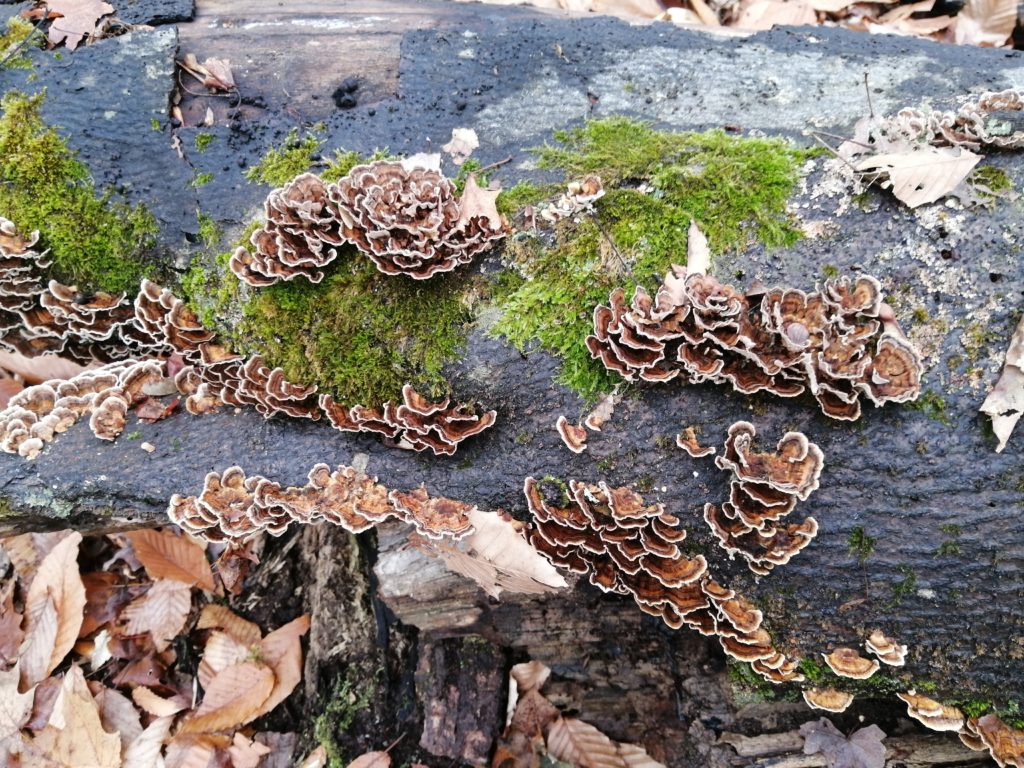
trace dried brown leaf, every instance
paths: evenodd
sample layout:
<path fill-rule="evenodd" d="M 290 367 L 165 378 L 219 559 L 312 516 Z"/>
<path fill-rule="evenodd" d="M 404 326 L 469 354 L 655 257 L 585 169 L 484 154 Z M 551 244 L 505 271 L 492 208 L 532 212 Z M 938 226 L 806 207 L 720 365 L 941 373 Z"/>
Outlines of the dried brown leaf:
<path fill-rule="evenodd" d="M 166 649 L 172 639 L 183 629 L 191 608 L 191 588 L 183 582 L 167 579 L 162 579 L 154 582 L 149 591 L 126 607 L 121 615 L 126 622 L 123 631 L 125 635 L 138 635 L 149 632 L 158 652 Z"/>
<path fill-rule="evenodd" d="M 490 595 L 497 598 L 503 590 L 528 594 L 542 594 L 566 587 L 567 583 L 555 568 L 529 544 L 514 522 L 497 513 L 474 510 L 468 514 L 475 531 L 454 544 L 446 541 L 428 541 L 420 539 L 417 545 L 441 558 L 449 569 L 474 580 Z"/>
<path fill-rule="evenodd" d="M 173 716 L 155 718 L 125 749 L 123 768 L 148 768 L 159 765 L 162 748 L 174 720 Z"/>
<path fill-rule="evenodd" d="M 638 745 L 623 743 L 619 743 L 618 748 L 620 755 L 628 768 L 665 768 L 665 765 L 655 760 L 648 754 L 644 748 Z"/>
<path fill-rule="evenodd" d="M 121 741 L 122 753 L 127 750 L 130 744 L 142 734 L 143 730 L 139 713 L 132 701 L 116 690 L 94 683 L 90 688 L 98 707 L 101 724 L 106 732 L 118 734 Z"/>
<path fill-rule="evenodd" d="M 187 536 L 177 535 L 169 529 L 155 530 L 146 530 L 133 531 L 126 535 L 133 545 L 136 555 L 145 568 L 148 575 L 154 580 L 169 579 L 197 586 L 206 591 L 214 591 L 214 583 L 212 571 L 203 548 Z"/>
<path fill-rule="evenodd" d="M 254 741 L 240 733 L 235 733 L 231 745 L 228 750 L 231 760 L 232 768 L 257 768 L 263 756 L 268 754 L 272 751 L 268 746 Z"/>
<path fill-rule="evenodd" d="M 504 225 L 496 206 L 496 200 L 501 190 L 489 190 L 481 188 L 477 182 L 474 174 L 470 174 L 466 181 L 461 198 L 459 200 L 459 209 L 460 215 L 454 226 L 459 229 L 469 223 L 472 218 L 485 216 L 491 229 L 499 229 Z"/>
<path fill-rule="evenodd" d="M 583 768 L 626 768 L 625 760 L 619 753 L 617 744 L 593 726 L 577 719 L 560 717 L 551 727 L 547 737 L 547 748 L 550 755 L 558 760 Z"/>
<path fill-rule="evenodd" d="M 114 12 L 114 7 L 102 0 L 46 0 L 50 13 L 59 13 L 60 17 L 53 20 L 48 33 L 48 40 L 55 46 L 64 41 L 68 49 L 73 50 L 78 46 L 84 37 L 93 35 L 97 32 L 97 28 L 100 18 Z"/>
<path fill-rule="evenodd" d="M 274 687 L 274 672 L 269 666 L 256 662 L 245 662 L 228 668 L 217 674 L 204 694 L 201 704 L 183 723 L 179 732 L 185 734 L 214 732 L 242 725 L 258 716 L 264 703 Z"/>
<path fill-rule="evenodd" d="M 203 61 L 201 66 L 205 70 L 206 76 L 202 83 L 207 87 L 215 90 L 224 91 L 229 91 L 235 88 L 236 84 L 234 79 L 229 60 L 225 59 L 212 58 L 208 58 Z"/>
<path fill-rule="evenodd" d="M 35 695 L 33 703 L 31 716 L 25 727 L 29 730 L 36 731 L 44 728 L 51 718 L 62 687 L 62 679 L 58 677 L 50 677 L 45 679 L 35 687 Z"/>
<path fill-rule="evenodd" d="M 805 739 L 804 754 L 815 754 L 820 753 L 825 756 L 830 768 L 884 768 L 886 751 L 883 740 L 887 735 L 878 726 L 872 725 L 856 731 L 848 738 L 834 726 L 831 721 L 824 717 L 815 722 L 806 722 L 800 728 L 800 733 Z"/>
<path fill-rule="evenodd" d="M 16 611 L 13 604 L 13 595 L 15 583 L 15 579 L 11 578 L 2 588 L 2 597 L 0 597 L 0 667 L 5 667 L 14 663 L 18 656 L 19 649 L 24 638 L 24 633 L 21 628 L 23 618 L 22 614 Z"/>
<path fill-rule="evenodd" d="M 695 221 L 691 220 L 688 231 L 687 242 L 687 272 L 691 274 L 695 273 L 706 274 L 710 265 L 711 255 L 708 240 Z"/>
<path fill-rule="evenodd" d="M 18 732 L 28 720 L 32 710 L 35 691 L 34 687 L 23 693 L 19 693 L 20 670 L 17 664 L 5 671 L 0 671 L 0 742 Z"/>
<path fill-rule="evenodd" d="M 81 534 L 73 532 L 54 546 L 41 562 L 27 593 L 25 605 L 26 642 L 29 646 L 52 643 L 48 660 L 44 665 L 36 666 L 34 662 L 27 671 L 23 666 L 23 687 L 39 681 L 55 669 L 75 644 L 83 619 L 83 614 L 86 602 L 84 586 L 78 569 L 77 558 Z M 51 626 L 41 626 L 42 614 L 49 610 L 51 604 L 56 614 L 56 631 L 51 634 Z M 37 647 L 36 652 L 42 654 Z"/>
<path fill-rule="evenodd" d="M 268 713 L 288 696 L 300 681 L 302 676 L 302 657 L 301 638 L 308 632 L 310 624 L 309 615 L 303 615 L 267 635 L 258 646 L 258 657 L 273 670 L 275 681 L 273 688 L 253 717 Z"/>
<path fill-rule="evenodd" d="M 69 530 L 44 533 L 29 533 L 3 539 L 2 544 L 5 551 L 13 564 L 16 574 L 23 585 L 27 586 L 35 576 L 36 570 L 43 559 L 59 542 L 71 534 Z"/>
<path fill-rule="evenodd" d="M 223 735 L 204 733 L 195 734 L 183 732 L 179 730 L 169 744 L 166 751 L 165 768 L 212 768 L 216 764 L 211 763 L 219 749 L 226 749 L 230 743 L 230 739 Z"/>
<path fill-rule="evenodd" d="M 145 423 L 154 423 L 167 418 L 173 414 L 180 404 L 180 398 L 176 398 L 166 403 L 154 397 L 146 397 L 133 409 L 140 422 Z"/>
<path fill-rule="evenodd" d="M 254 645 L 244 645 L 224 631 L 214 630 L 208 639 L 198 669 L 199 684 L 204 688 L 208 687 L 213 678 L 216 674 L 230 666 L 243 662 L 248 659 L 252 652 Z"/>
<path fill-rule="evenodd" d="M 228 607 L 218 604 L 209 604 L 203 607 L 196 625 L 196 629 L 221 628 L 237 641 L 246 646 L 251 646 L 260 642 L 262 635 L 260 628 L 253 622 L 246 620 L 234 613 Z"/>
<path fill-rule="evenodd" d="M 121 741 L 116 734 L 108 733 L 103 729 L 96 703 L 89 691 L 80 668 L 73 666 L 64 676 L 58 701 L 50 722 L 34 737 L 34 745 L 49 759 L 62 768 L 121 768 Z"/>
<path fill-rule="evenodd" d="M 21 687 L 26 690 L 45 679 L 51 670 L 49 664 L 54 650 L 59 629 L 58 613 L 53 599 L 47 595 L 42 607 L 36 612 L 33 622 L 26 634 L 20 654 Z"/>
<path fill-rule="evenodd" d="M 888 153 L 873 155 L 856 164 L 856 171 L 866 174 L 883 174 L 881 185 L 892 190 L 895 197 L 911 208 L 936 201 L 949 194 L 964 181 L 977 163 L 981 160 L 981 156 L 960 148 L 939 148 L 928 146 L 923 146 L 899 153 Z"/>
<path fill-rule="evenodd" d="M 1024 318 L 1022 318 L 1013 334 L 1004 359 L 1004 365 L 998 381 L 981 406 L 980 411 L 991 417 L 993 430 L 998 440 L 996 452 L 1002 452 L 1016 424 L 1024 413 Z"/>
<path fill-rule="evenodd" d="M 390 768 L 391 762 L 391 757 L 386 751 L 373 751 L 361 755 L 348 764 L 347 768 Z"/>
<path fill-rule="evenodd" d="M 1017 0 L 968 0 L 955 18 L 954 39 L 957 44 L 968 44 L 997 47 L 1006 45 L 1013 33 L 1017 22 Z"/>
<path fill-rule="evenodd" d="M 16 352 L 0 351 L 0 368 L 20 376 L 28 385 L 37 384 L 53 379 L 69 379 L 84 371 L 86 367 L 72 361 L 52 355 L 28 357 Z"/>
<path fill-rule="evenodd" d="M 743 8 L 736 20 L 735 26 L 743 29 L 764 30 L 777 26 L 813 25 L 818 21 L 814 10 L 809 4 L 800 0 L 755 0 Z"/>
<path fill-rule="evenodd" d="M 146 686 L 138 686 L 132 690 L 132 700 L 141 708 L 150 714 L 160 718 L 172 716 L 188 707 L 188 703 L 178 696 L 168 699 L 160 696 Z"/>
<path fill-rule="evenodd" d="M 531 690 L 541 690 L 550 675 L 551 671 L 548 666 L 537 660 L 530 661 L 513 665 L 510 671 L 510 675 L 517 685 L 519 691 L 522 695 Z"/>

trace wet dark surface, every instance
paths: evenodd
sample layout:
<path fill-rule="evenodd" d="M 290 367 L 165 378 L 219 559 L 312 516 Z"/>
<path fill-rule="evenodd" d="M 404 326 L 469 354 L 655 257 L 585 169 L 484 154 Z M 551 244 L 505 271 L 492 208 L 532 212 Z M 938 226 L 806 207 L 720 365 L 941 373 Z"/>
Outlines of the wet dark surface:
<path fill-rule="evenodd" d="M 115 5 L 116 10 L 115 17 L 128 24 L 135 24 L 156 25 L 187 21 L 193 16 L 195 0 L 120 0 Z"/>
<path fill-rule="evenodd" d="M 300 483 L 314 462 L 349 463 L 361 452 L 384 484 L 401 489 L 425 483 L 430 491 L 523 514 L 522 479 L 529 474 L 637 484 L 683 519 L 718 573 L 764 606 L 776 642 L 807 654 L 837 645 L 858 645 L 876 627 L 910 645 L 909 677 L 935 680 L 946 695 L 984 695 L 1007 701 L 1024 689 L 1024 460 L 1024 434 L 1016 434 L 1001 455 L 978 409 L 1024 302 L 1019 203 L 1001 202 L 991 211 L 944 208 L 915 217 L 872 193 L 872 210 L 835 213 L 838 203 L 813 194 L 819 169 L 798 202 L 807 203 L 806 217 L 838 222 L 836 232 L 767 254 L 758 249 L 717 261 L 716 273 L 810 288 L 828 265 L 842 272 L 865 269 L 882 278 L 905 327 L 935 336 L 924 387 L 945 402 L 931 414 L 902 406 L 870 408 L 856 425 L 829 421 L 808 401 L 752 400 L 713 386 L 652 388 L 628 394 L 603 432 L 591 435 L 587 452 L 576 457 L 563 448 L 552 425 L 560 412 L 572 420 L 586 412 L 576 396 L 552 384 L 557 362 L 541 353 L 524 356 L 479 332 L 472 335 L 462 364 L 453 373 L 457 392 L 499 409 L 498 425 L 445 460 L 388 449 L 373 438 L 343 435 L 325 424 L 262 418 L 249 410 L 135 426 L 142 437 L 101 444 L 80 423 L 33 462 L 0 456 L 0 481 L 11 502 L 55 508 L 80 517 L 109 508 L 128 520 L 160 517 L 170 494 L 198 492 L 205 473 L 235 464 L 283 482 Z M 854 34 L 828 29 L 778 31 L 740 40 L 719 40 L 661 25 L 634 28 L 612 20 L 479 22 L 468 10 L 464 26 L 409 34 L 402 44 L 401 99 L 343 110 L 327 121 L 325 149 L 419 151 L 444 144 L 454 126 L 477 127 L 482 164 L 515 155 L 500 177 L 509 184 L 531 172 L 518 166 L 555 127 L 620 108 L 682 129 L 731 123 L 797 136 L 808 125 L 799 109 L 816 109 L 822 129 L 841 133 L 861 114 L 863 68 L 881 60 L 904 60 L 906 71 L 875 95 L 876 106 L 950 101 L 957 94 L 1024 82 L 1020 54 Z M 197 205 L 227 225 L 246 221 L 267 191 L 243 180 L 243 171 L 297 122 L 283 110 L 261 122 L 213 128 L 217 139 L 204 154 L 191 150 L 194 131 L 181 131 L 186 161 L 172 150 L 165 106 L 172 84 L 173 28 L 101 42 L 61 61 L 37 52 L 38 82 L 48 88 L 45 117 L 63 126 L 101 183 L 115 184 L 129 199 L 146 202 L 160 217 L 166 247 L 187 255 Z M 788 429 L 802 429 L 826 454 L 821 486 L 793 515 L 814 514 L 821 528 L 812 546 L 760 582 L 710 544 L 700 509 L 724 497 L 727 477 L 708 460 L 694 460 L 665 443 L 683 426 L 699 425 L 704 442 L 720 444 L 730 423 L 741 418 L 754 421 L 767 446 Z M 878 542 L 863 564 L 849 548 L 848 537 L 858 527 Z M 832 86 L 791 99 L 812 67 Z M 995 158 L 1020 188 L 1024 167 L 1018 157 Z M 642 84 L 638 91 L 608 90 L 617 76 Z M 195 173 L 209 171 L 215 180 L 197 190 L 188 183 Z M 703 74 L 682 86 L 678 78 L 703 63 Z M 25 76 L 4 71 L 0 84 L 6 90 Z M 151 455 L 139 449 L 143 440 L 157 446 Z M 658 81 L 658 61 L 671 63 Z"/>

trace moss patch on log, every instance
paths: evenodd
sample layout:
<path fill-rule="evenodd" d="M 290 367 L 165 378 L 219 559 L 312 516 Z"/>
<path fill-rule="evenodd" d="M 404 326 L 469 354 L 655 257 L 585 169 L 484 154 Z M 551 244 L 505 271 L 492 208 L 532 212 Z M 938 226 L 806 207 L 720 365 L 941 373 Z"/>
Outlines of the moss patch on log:
<path fill-rule="evenodd" d="M 26 20 L 15 16 L 7 19 L 3 32 L 0 36 L 0 61 L 4 62 L 2 66 L 5 69 L 32 69 L 32 59 L 24 53 L 25 47 L 42 47 L 44 39 L 41 33 L 37 33 L 34 25 Z M 29 40 L 33 35 L 35 39 Z"/>
<path fill-rule="evenodd" d="M 798 149 L 780 139 L 732 137 L 718 130 L 706 133 L 671 133 L 627 118 L 613 117 L 554 134 L 558 144 L 537 149 L 540 167 L 564 173 L 567 181 L 590 173 L 601 176 L 607 193 L 596 203 L 594 215 L 559 222 L 551 236 L 520 233 L 506 249 L 510 270 L 500 275 L 492 290 L 503 317 L 490 329 L 525 351 L 539 347 L 556 355 L 563 361 L 558 381 L 589 399 L 621 382 L 592 360 L 585 346 L 595 305 L 606 302 L 610 289 L 622 285 L 630 294 L 638 284 L 653 292 L 672 263 L 685 263 L 688 224 L 695 219 L 706 235 L 713 253 L 744 248 L 756 240 L 770 247 L 791 245 L 801 234 L 785 210 L 803 163 L 817 151 Z M 515 202 L 534 202 L 540 186 L 515 187 Z"/>
<path fill-rule="evenodd" d="M 52 277 L 80 286 L 83 290 L 136 291 L 141 278 L 154 271 L 145 258 L 155 244 L 156 222 L 146 209 L 114 200 L 111 193 L 97 190 L 88 169 L 68 147 L 66 141 L 39 117 L 43 94 L 30 96 L 10 91 L 0 102 L 0 211 L 22 231 L 40 230 L 40 246 L 49 250 L 53 257 Z"/>

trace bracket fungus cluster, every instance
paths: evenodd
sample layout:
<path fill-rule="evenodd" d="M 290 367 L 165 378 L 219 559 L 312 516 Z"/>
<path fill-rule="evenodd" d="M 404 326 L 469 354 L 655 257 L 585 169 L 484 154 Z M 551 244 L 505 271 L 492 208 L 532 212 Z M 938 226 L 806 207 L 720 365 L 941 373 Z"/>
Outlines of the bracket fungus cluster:
<path fill-rule="evenodd" d="M 431 402 L 407 384 L 402 389 L 403 403 L 398 405 L 388 401 L 379 409 L 356 405 L 349 408 L 338 403 L 329 395 L 321 395 L 319 404 L 333 426 L 338 430 L 350 432 L 374 432 L 382 435 L 398 447 L 420 452 L 430 449 L 434 455 L 453 455 L 462 440 L 480 433 L 494 424 L 497 415 L 495 410 L 484 411 L 481 406 L 466 404 L 451 405 L 449 398 L 436 402 Z"/>
<path fill-rule="evenodd" d="M 0 451 L 16 453 L 27 459 L 34 459 L 47 443 L 85 417 L 89 416 L 89 425 L 95 437 L 111 441 L 124 430 L 129 409 L 148 396 L 149 387 L 160 387 L 166 380 L 164 364 L 158 362 L 128 360 L 85 371 L 68 380 L 52 380 L 26 388 L 12 397 L 4 410 L 0 412 Z"/>
<path fill-rule="evenodd" d="M 759 575 L 767 575 L 773 567 L 786 563 L 816 536 L 818 528 L 816 520 L 809 516 L 801 523 L 786 524 L 783 520 L 793 511 L 798 500 L 805 500 L 817 488 L 824 461 L 822 451 L 801 433 L 789 431 L 780 439 L 774 452 L 759 452 L 754 449 L 755 428 L 750 422 L 740 421 L 730 426 L 723 453 L 715 458 L 718 467 L 731 472 L 730 499 L 719 505 L 705 504 L 704 518 L 726 553 L 743 557 L 750 570 Z"/>
<path fill-rule="evenodd" d="M 103 362 L 126 357 L 141 350 L 120 332 L 133 316 L 132 306 L 125 296 L 105 293 L 81 294 L 77 287 L 64 285 L 55 280 L 46 280 L 44 272 L 51 262 L 47 254 L 34 250 L 40 234 L 21 235 L 11 221 L 0 216 L 0 346 L 25 355 L 60 354 L 84 364 Z"/>
<path fill-rule="evenodd" d="M 703 556 L 687 557 L 679 547 L 687 533 L 678 527 L 678 518 L 665 512 L 663 503 L 647 505 L 641 496 L 627 487 L 611 488 L 606 483 L 586 484 L 571 480 L 566 488 L 557 482 L 527 477 L 523 488 L 532 518 L 529 541 L 555 566 L 587 577 L 591 583 L 606 592 L 631 596 L 643 612 L 660 617 L 670 628 L 689 626 L 708 636 L 716 635 L 728 655 L 748 663 L 767 680 L 779 683 L 803 680 L 796 663 L 775 649 L 762 623 L 762 613 L 740 595 L 709 578 Z"/>
<path fill-rule="evenodd" d="M 820 291 L 754 288 L 746 293 L 707 274 L 673 269 L 653 298 L 639 285 L 628 305 L 622 288 L 612 291 L 608 306 L 600 305 L 594 311 L 594 332 L 586 341 L 591 356 L 629 381 L 663 382 L 678 378 L 689 383 L 711 382 L 728 384 L 745 395 L 765 390 L 781 397 L 795 397 L 808 390 L 826 415 L 843 421 L 859 419 L 861 394 L 877 405 L 916 399 L 920 391 L 921 361 L 918 352 L 909 344 L 882 298 L 880 282 L 871 276 L 830 278 Z"/>
<path fill-rule="evenodd" d="M 890 666 L 900 667 L 904 665 L 908 649 L 907 645 L 899 643 L 895 640 L 887 636 L 880 630 L 875 629 L 865 642 L 865 648 L 877 657 L 880 662 Z"/>
<path fill-rule="evenodd" d="M 956 110 L 922 110 L 914 108 L 903 108 L 895 115 L 885 119 L 877 126 L 878 133 L 887 138 L 900 137 L 913 142 L 926 143 L 937 146 L 952 146 L 978 150 L 983 144 L 1001 149 L 1024 149 L 1024 131 L 1019 128 L 1019 114 L 1016 120 L 1008 119 L 1010 113 L 1024 111 L 1024 94 L 1014 88 L 999 92 L 985 92 L 976 100 L 965 104 Z"/>
<path fill-rule="evenodd" d="M 475 507 L 462 502 L 442 497 L 431 497 L 422 487 L 406 493 L 387 489 L 374 478 L 351 467 L 339 466 L 333 473 L 327 464 L 316 464 L 308 474 L 308 483 L 299 487 L 286 487 L 259 475 L 246 476 L 241 467 L 233 466 L 221 473 L 211 472 L 206 476 L 203 489 L 198 496 L 172 495 L 168 509 L 170 520 L 189 533 L 209 541 L 242 543 L 263 532 L 280 537 L 293 522 L 305 524 L 328 522 L 340 526 L 353 533 L 359 533 L 393 517 L 412 524 L 418 533 L 429 538 L 456 540 L 473 532 L 469 514 Z"/>
<path fill-rule="evenodd" d="M 440 155 L 423 155 L 400 161 L 379 161 L 354 167 L 341 180 L 329 184 L 308 172 L 269 194 L 265 204 L 266 223 L 249 237 L 254 251 L 239 246 L 228 264 L 235 276 L 252 286 L 264 286 L 301 277 L 315 284 L 323 280 L 323 268 L 337 257 L 340 245 L 352 244 L 386 274 L 425 279 L 467 263 L 507 234 L 508 228 L 493 203 L 497 193 L 483 190 L 470 175 L 460 198 L 454 183 L 440 172 Z"/>

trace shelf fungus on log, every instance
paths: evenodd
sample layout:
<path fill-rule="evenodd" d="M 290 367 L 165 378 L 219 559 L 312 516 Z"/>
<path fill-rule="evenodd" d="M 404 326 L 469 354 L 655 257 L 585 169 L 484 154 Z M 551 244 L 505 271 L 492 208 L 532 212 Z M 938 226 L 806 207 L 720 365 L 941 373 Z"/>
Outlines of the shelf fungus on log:
<path fill-rule="evenodd" d="M 327 522 L 340 526 L 353 533 L 359 533 L 393 517 L 414 525 L 417 532 L 435 539 L 454 540 L 473 532 L 469 515 L 476 507 L 444 497 L 430 497 L 422 487 L 408 494 L 388 490 L 374 478 L 351 467 L 339 466 L 333 473 L 327 464 L 316 464 L 308 474 L 308 483 L 300 487 L 286 487 L 259 475 L 247 476 L 239 466 L 230 467 L 222 473 L 212 472 L 206 476 L 203 489 L 198 496 L 172 495 L 168 508 L 169 519 L 188 533 L 210 541 L 242 543 L 263 532 L 281 536 L 293 522 L 308 524 Z"/>
<path fill-rule="evenodd" d="M 242 281 L 257 288 L 302 277 L 315 284 L 320 282 L 324 275 L 323 269 L 337 257 L 339 248 L 347 239 L 341 235 L 341 222 L 336 207 L 328 198 L 328 186 L 313 173 L 304 173 L 282 187 L 271 191 L 265 202 L 265 224 L 250 235 L 253 252 L 243 246 L 236 249 L 229 262 L 229 268 Z"/>
<path fill-rule="evenodd" d="M 836 713 L 844 712 L 854 701 L 854 695 L 849 693 L 832 688 L 810 688 L 802 691 L 802 695 L 806 703 L 813 708 Z"/>
<path fill-rule="evenodd" d="M 570 424 L 564 415 L 560 415 L 556 421 L 556 429 L 562 441 L 570 451 L 577 454 L 582 453 L 587 447 L 586 443 L 588 435 L 586 429 L 578 425 Z"/>
<path fill-rule="evenodd" d="M 671 628 L 691 627 L 708 636 L 717 636 L 727 655 L 754 665 L 754 669 L 768 680 L 779 683 L 803 680 L 796 663 L 777 650 L 762 625 L 763 614 L 742 596 L 710 579 L 704 556 L 687 557 L 679 546 L 687 533 L 678 527 L 679 519 L 665 512 L 663 504 L 646 504 L 640 495 L 628 488 L 610 488 L 606 483 L 586 484 L 571 479 L 566 487 L 552 480 L 527 477 L 523 489 L 532 518 L 529 540 L 554 566 L 587 577 L 591 584 L 606 592 L 630 596 L 643 612 L 659 617 Z"/>
<path fill-rule="evenodd" d="M 696 430 L 693 426 L 689 426 L 677 435 L 676 442 L 677 446 L 683 449 L 687 454 L 693 458 L 702 458 L 716 453 L 716 448 L 712 446 L 701 446 L 698 441 Z"/>
<path fill-rule="evenodd" d="M 916 108 L 904 108 L 894 115 L 878 122 L 874 130 L 880 135 L 898 136 L 911 144 L 926 143 L 935 146 L 949 146 L 977 149 L 987 145 L 1003 149 L 1024 149 L 1024 131 L 1019 128 L 1013 130 L 1015 121 L 1007 121 L 1007 113 L 1024 111 L 1024 94 L 1014 88 L 998 92 L 985 92 L 976 100 L 965 104 L 955 111 L 931 110 L 924 111 Z"/>
<path fill-rule="evenodd" d="M 865 642 L 865 648 L 872 653 L 884 664 L 898 667 L 904 665 L 908 649 L 906 645 L 901 644 L 885 635 L 882 631 L 875 629 Z"/>
<path fill-rule="evenodd" d="M 101 439 L 112 440 L 123 431 L 128 409 L 147 397 L 144 390 L 148 384 L 164 380 L 166 371 L 163 365 L 149 361 L 128 360 L 85 371 L 68 380 L 52 380 L 26 388 L 11 398 L 7 407 L 0 412 L 0 449 L 8 453 L 16 453 L 28 459 L 34 459 L 48 442 L 68 429 L 80 419 L 88 415 L 91 431 Z"/>
<path fill-rule="evenodd" d="M 998 765 L 1002 767 L 1011 765 L 1020 768 L 1024 765 L 1024 731 L 1010 727 L 995 714 L 990 714 L 981 717 L 972 722 L 973 731 L 988 750 Z"/>
<path fill-rule="evenodd" d="M 958 708 L 942 704 L 927 697 L 917 694 L 913 689 L 905 693 L 898 693 L 897 697 L 907 704 L 908 715 L 932 730 L 959 732 L 965 724 L 965 716 Z"/>
<path fill-rule="evenodd" d="M 732 472 L 729 500 L 719 505 L 705 504 L 704 518 L 723 549 L 732 556 L 740 555 L 754 574 L 767 575 L 776 565 L 783 565 L 810 543 L 817 533 L 818 526 L 814 517 L 807 517 L 803 522 L 786 524 L 780 521 L 793 511 L 798 500 L 805 500 L 818 486 L 824 460 L 821 450 L 801 433 L 788 432 L 778 441 L 775 452 L 758 452 L 754 450 L 755 427 L 750 422 L 740 421 L 730 427 L 723 451 L 715 460 L 717 467 Z"/>
<path fill-rule="evenodd" d="M 457 198 L 455 185 L 440 172 L 440 155 L 428 155 L 400 161 L 380 161 L 354 167 L 346 177 L 329 186 L 328 193 L 342 223 L 342 233 L 385 274 L 425 279 L 467 263 L 507 234 L 508 228 L 493 205 L 497 193 L 480 189 L 472 175 L 468 178 L 461 198 Z"/>
<path fill-rule="evenodd" d="M 822 655 L 826 663 L 835 674 L 841 677 L 861 680 L 870 678 L 880 667 L 879 662 L 859 656 L 856 650 L 849 648 L 841 647 L 835 649 L 830 653 Z"/>
<path fill-rule="evenodd" d="M 765 390 L 781 397 L 795 397 L 808 390 L 828 417 L 855 421 L 861 414 L 861 394 L 877 405 L 916 399 L 920 391 L 921 360 L 896 323 L 890 308 L 882 302 L 880 283 L 871 276 L 830 278 L 821 290 L 809 293 L 796 289 L 752 289 L 746 293 L 700 272 L 670 272 L 653 298 L 639 285 L 628 305 L 622 288 L 612 291 L 608 305 L 595 308 L 592 334 L 586 341 L 591 356 L 629 381 L 663 382 L 678 378 L 689 383 L 711 382 L 728 384 L 745 395 Z"/>
<path fill-rule="evenodd" d="M 435 403 L 416 392 L 412 386 L 407 384 L 402 389 L 403 403 L 398 405 L 388 401 L 379 409 L 358 405 L 347 407 L 335 401 L 331 395 L 320 395 L 319 404 L 333 426 L 338 430 L 352 432 L 374 432 L 382 435 L 397 447 L 421 452 L 429 449 L 435 455 L 453 455 L 462 441 L 484 431 L 493 425 L 497 417 L 497 411 L 483 409 L 480 405 L 462 404 L 452 405 L 449 397 Z"/>

